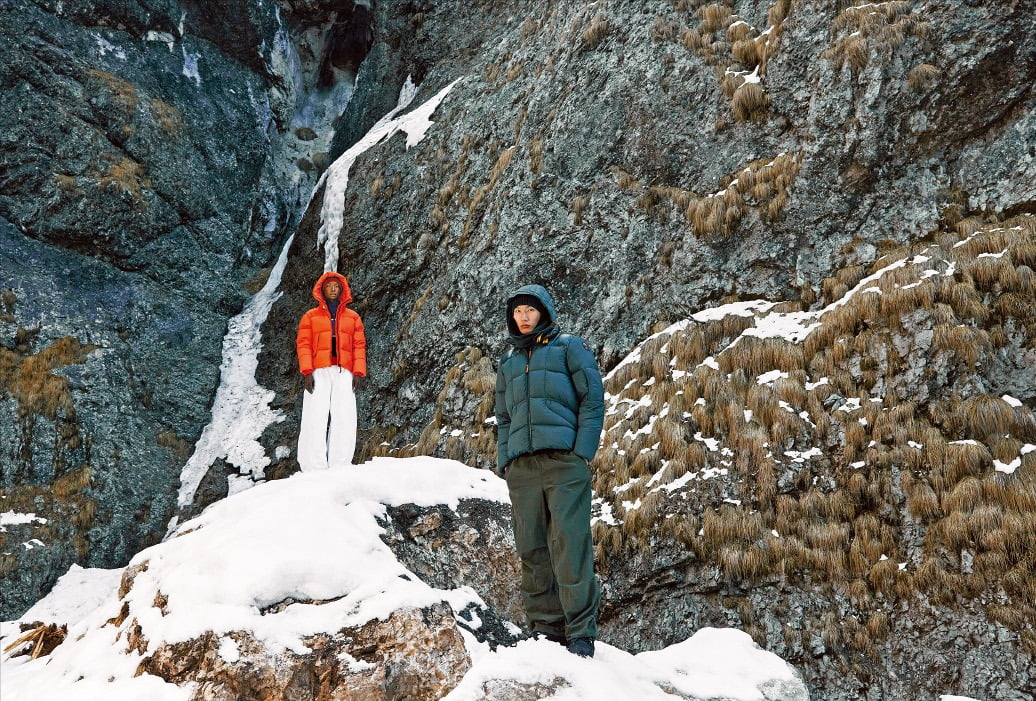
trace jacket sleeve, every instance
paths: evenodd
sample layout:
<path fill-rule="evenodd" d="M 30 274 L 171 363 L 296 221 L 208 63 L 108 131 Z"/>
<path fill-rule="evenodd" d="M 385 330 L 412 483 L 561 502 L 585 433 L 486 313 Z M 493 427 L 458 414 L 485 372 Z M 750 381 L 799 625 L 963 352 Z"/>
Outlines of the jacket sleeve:
<path fill-rule="evenodd" d="M 577 419 L 578 423 L 574 451 L 576 455 L 588 461 L 593 459 L 599 445 L 604 419 L 604 397 L 603 384 L 598 365 L 595 357 L 581 338 L 575 337 L 569 342 L 566 357 L 567 365 L 579 403 Z"/>
<path fill-rule="evenodd" d="M 307 311 L 303 316 L 300 322 L 296 338 L 296 348 L 298 360 L 299 370 L 304 376 L 313 373 L 313 361 L 312 346 L 313 345 L 311 315 Z"/>
<path fill-rule="evenodd" d="M 367 372 L 366 355 L 366 342 L 364 328 L 361 318 L 356 313 L 353 334 L 353 374 L 360 376 L 366 376 Z"/>
<path fill-rule="evenodd" d="M 497 437 L 497 474 L 503 476 L 504 469 L 510 460 L 507 453 L 507 448 L 510 430 L 510 416 L 506 404 L 506 379 L 504 371 L 504 363 L 502 359 L 497 374 L 495 396 L 495 410 Z"/>

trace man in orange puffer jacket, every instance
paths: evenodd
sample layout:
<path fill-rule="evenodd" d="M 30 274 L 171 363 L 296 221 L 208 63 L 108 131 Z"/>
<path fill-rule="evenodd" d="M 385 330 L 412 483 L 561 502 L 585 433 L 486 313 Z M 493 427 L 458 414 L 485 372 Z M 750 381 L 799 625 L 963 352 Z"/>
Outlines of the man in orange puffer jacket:
<path fill-rule="evenodd" d="M 300 322 L 296 340 L 297 355 L 305 389 L 297 458 L 302 471 L 324 469 L 351 464 L 355 448 L 357 419 L 355 391 L 361 377 L 366 376 L 366 344 L 361 316 L 346 306 L 352 299 L 346 278 L 337 272 L 325 272 L 317 281 L 311 292 L 319 305 L 304 314 Z"/>

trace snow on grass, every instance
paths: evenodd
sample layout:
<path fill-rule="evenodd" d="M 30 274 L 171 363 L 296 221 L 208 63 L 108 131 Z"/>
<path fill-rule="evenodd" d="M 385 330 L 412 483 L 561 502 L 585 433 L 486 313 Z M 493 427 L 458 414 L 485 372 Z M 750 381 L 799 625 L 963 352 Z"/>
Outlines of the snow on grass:
<path fill-rule="evenodd" d="M 609 526 L 616 526 L 620 524 L 615 518 L 611 502 L 605 500 L 601 498 L 594 498 L 592 504 L 592 511 L 599 514 L 591 517 L 591 525 L 599 521 L 604 523 Z"/>
<path fill-rule="evenodd" d="M 700 431 L 694 434 L 694 439 L 705 444 L 708 450 L 712 452 L 716 452 L 720 450 L 719 440 L 717 439 L 704 436 Z"/>
<path fill-rule="evenodd" d="M 430 117 L 446 96 L 461 79 L 455 80 L 422 105 L 404 116 L 395 116 L 411 104 L 418 90 L 408 75 L 399 96 L 396 106 L 376 123 L 361 139 L 338 158 L 321 177 L 314 190 L 325 185 L 321 214 L 321 225 L 317 234 L 317 246 L 324 246 L 325 256 L 324 271 L 338 271 L 339 255 L 338 238 L 344 223 L 345 196 L 351 167 L 358 157 L 369 149 L 401 131 L 407 133 L 406 146 L 407 150 L 420 142 L 432 124 Z"/>
<path fill-rule="evenodd" d="M 1017 468 L 1021 466 L 1021 458 L 1019 457 L 1008 463 L 1004 463 L 996 459 L 993 460 L 995 471 L 1007 474 L 1013 474 Z"/>
<path fill-rule="evenodd" d="M 44 517 L 39 517 L 34 513 L 22 513 L 11 511 L 0 513 L 0 533 L 5 530 L 4 526 L 13 525 L 25 525 L 23 524 L 40 525 L 45 524 L 49 521 Z"/>
<path fill-rule="evenodd" d="M 728 316 L 739 316 L 748 317 L 755 316 L 756 312 L 767 313 L 778 303 L 763 300 L 748 300 L 750 301 L 731 303 L 699 311 L 690 317 L 695 321 L 701 323 L 709 321 L 720 321 Z M 672 328 L 679 325 L 674 324 Z"/>
<path fill-rule="evenodd" d="M 786 379 L 789 377 L 789 373 L 778 370 L 773 370 L 757 376 L 757 384 L 763 385 L 772 383 L 779 379 Z"/>
<path fill-rule="evenodd" d="M 802 463 L 811 458 L 823 456 L 823 451 L 817 447 L 813 447 L 806 451 L 785 451 L 784 455 L 791 458 L 794 463 Z"/>

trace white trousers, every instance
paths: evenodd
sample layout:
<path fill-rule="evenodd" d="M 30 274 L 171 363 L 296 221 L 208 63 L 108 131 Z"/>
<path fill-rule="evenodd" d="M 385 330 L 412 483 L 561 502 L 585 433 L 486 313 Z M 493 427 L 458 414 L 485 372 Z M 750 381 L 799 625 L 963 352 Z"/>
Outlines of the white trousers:
<path fill-rule="evenodd" d="M 336 366 L 316 369 L 313 373 L 315 387 L 312 393 L 303 391 L 303 407 L 297 454 L 301 471 L 311 471 L 350 465 L 355 451 L 357 414 L 355 395 L 352 388 L 353 375 L 349 370 Z"/>

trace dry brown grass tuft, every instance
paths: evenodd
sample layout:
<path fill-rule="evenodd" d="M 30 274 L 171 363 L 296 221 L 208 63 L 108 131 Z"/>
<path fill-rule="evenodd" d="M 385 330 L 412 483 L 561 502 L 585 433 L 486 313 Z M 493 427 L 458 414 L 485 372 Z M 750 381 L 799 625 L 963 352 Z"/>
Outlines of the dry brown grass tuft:
<path fill-rule="evenodd" d="M 174 137 L 178 136 L 182 130 L 183 126 L 183 120 L 180 111 L 175 107 L 157 98 L 150 101 L 150 108 L 156 122 L 162 131 L 168 135 Z"/>
<path fill-rule="evenodd" d="M 138 96 L 134 87 L 128 82 L 111 73 L 95 69 L 86 70 L 86 75 L 95 80 L 110 94 L 116 107 L 131 117 L 136 111 L 138 101 Z"/>
<path fill-rule="evenodd" d="M 543 153 L 544 143 L 543 138 L 538 136 L 531 141 L 529 145 L 530 163 L 530 169 L 534 175 L 542 172 L 544 165 Z"/>
<path fill-rule="evenodd" d="M 641 186 L 638 180 L 632 175 L 626 172 L 617 166 L 612 166 L 610 170 L 616 181 L 617 186 L 623 190 L 628 190 L 639 189 Z"/>
<path fill-rule="evenodd" d="M 959 362 L 970 368 L 977 364 L 982 354 L 990 349 L 991 345 L 987 333 L 983 330 L 964 325 L 951 326 L 947 325 L 937 325 L 934 330 L 933 349 L 954 353 Z"/>
<path fill-rule="evenodd" d="M 734 118 L 739 121 L 758 120 L 765 118 L 765 111 L 769 104 L 769 99 L 759 83 L 744 83 L 734 91 L 731 105 Z"/>
<path fill-rule="evenodd" d="M 99 184 L 103 189 L 130 196 L 131 200 L 138 205 L 145 204 L 143 189 L 152 187 L 152 183 L 143 165 L 126 156 L 109 154 L 104 170 L 95 176 Z"/>
<path fill-rule="evenodd" d="M 721 547 L 718 557 L 719 563 L 724 576 L 728 581 L 745 582 L 754 582 L 769 574 L 773 571 L 775 560 L 774 552 L 768 547 L 757 545 L 752 545 L 746 548 L 732 545 Z"/>
<path fill-rule="evenodd" d="M 71 470 L 55 480 L 52 486 L 52 490 L 58 498 L 67 500 L 74 495 L 81 493 L 91 482 L 92 470 L 89 465 L 84 464 L 77 468 Z"/>
<path fill-rule="evenodd" d="M 753 68 L 761 63 L 763 59 L 765 48 L 753 38 L 741 38 L 733 41 L 731 52 L 735 59 L 742 63 L 745 67 Z M 741 28 L 746 28 L 745 24 L 734 25 Z M 728 31 L 728 35 L 732 33 Z"/>
<path fill-rule="evenodd" d="M 661 15 L 656 17 L 649 31 L 649 36 L 651 40 L 657 43 L 669 42 L 674 40 L 678 34 L 679 30 L 678 23 L 664 16 Z"/>
<path fill-rule="evenodd" d="M 935 520 L 942 516 L 939 498 L 933 489 L 926 481 L 918 479 L 911 479 L 903 484 L 903 488 L 906 495 L 908 512 L 914 517 L 924 522 Z M 904 480 L 908 477 L 910 473 L 904 473 Z"/>
<path fill-rule="evenodd" d="M 1002 399 L 981 393 L 965 400 L 961 408 L 961 416 L 968 435 L 984 440 L 995 435 L 1000 435 L 1012 433 L 1016 427 L 1015 413 L 1013 408 Z"/>
<path fill-rule="evenodd" d="M 574 198 L 571 207 L 574 216 L 573 223 L 576 226 L 582 225 L 583 213 L 590 200 L 589 196 L 583 195 Z"/>
<path fill-rule="evenodd" d="M 86 355 L 98 347 L 92 344 L 82 344 L 73 337 L 63 337 L 55 341 L 48 347 L 36 355 L 23 355 L 0 348 L 0 387 L 19 401 L 19 411 L 22 415 L 39 414 L 53 421 L 60 413 L 67 418 L 74 418 L 74 410 L 66 379 L 51 372 L 60 367 L 85 362 Z"/>
<path fill-rule="evenodd" d="M 804 354 L 802 345 L 789 342 L 782 339 L 763 339 L 751 337 L 742 337 L 739 342 L 726 349 L 717 359 L 723 372 L 730 373 L 736 368 L 741 369 L 750 375 L 756 376 L 772 370 L 779 370 L 783 372 L 802 370 L 805 366 Z"/>
<path fill-rule="evenodd" d="M 723 545 L 732 544 L 749 544 L 761 538 L 764 526 L 761 515 L 729 504 L 723 504 L 718 509 L 705 511 L 704 516 L 702 540 L 702 547 L 711 552 L 718 552 Z"/>
<path fill-rule="evenodd" d="M 591 50 L 598 46 L 608 34 L 612 27 L 611 22 L 602 14 L 598 12 L 592 19 L 589 24 L 582 33 L 582 42 L 581 47 L 585 50 Z"/>
<path fill-rule="evenodd" d="M 702 8 L 700 12 L 703 23 L 701 30 L 709 33 L 725 29 L 729 26 L 732 13 L 731 8 L 723 4 L 712 4 Z"/>

